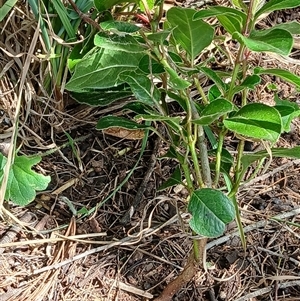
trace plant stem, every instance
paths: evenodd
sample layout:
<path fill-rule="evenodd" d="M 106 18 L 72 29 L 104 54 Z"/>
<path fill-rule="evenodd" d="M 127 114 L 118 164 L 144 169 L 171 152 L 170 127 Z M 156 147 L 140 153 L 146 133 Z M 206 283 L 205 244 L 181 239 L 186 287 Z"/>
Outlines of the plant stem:
<path fill-rule="evenodd" d="M 209 164 L 209 160 L 208 156 L 207 145 L 205 141 L 205 134 L 202 126 L 198 126 L 198 136 L 197 145 L 199 150 L 201 165 L 202 169 L 202 173 L 203 181 L 206 187 L 212 187 L 211 170 Z"/>
<path fill-rule="evenodd" d="M 196 262 L 200 265 L 198 266 L 203 267 L 205 254 L 205 250 L 207 241 L 207 237 L 202 237 L 204 238 L 197 239 L 193 239 L 193 247 L 194 255 Z M 196 233 L 192 233 L 195 235 L 196 235 Z"/>
<path fill-rule="evenodd" d="M 195 139 L 191 139 L 189 142 L 189 147 L 191 154 L 193 162 L 194 168 L 196 174 L 198 185 L 200 188 L 204 188 L 205 186 L 204 182 L 203 181 L 199 165 L 199 163 L 195 147 L 196 141 Z M 195 124 L 195 129 L 197 132 L 197 128 Z"/>
<path fill-rule="evenodd" d="M 242 138 L 239 142 L 237 152 L 237 158 L 235 168 L 235 182 L 239 178 L 242 170 L 242 166 L 241 159 L 242 159 L 244 150 L 245 142 Z"/>
<path fill-rule="evenodd" d="M 205 105 L 209 104 L 209 102 L 201 86 L 199 79 L 195 76 L 194 77 L 194 83 L 202 99 L 202 101 Z"/>
<path fill-rule="evenodd" d="M 227 132 L 227 131 L 224 127 L 220 133 L 218 137 L 218 144 L 216 156 L 215 176 L 214 183 L 214 187 L 217 187 L 219 181 L 221 164 L 222 150 L 225 136 Z"/>
<path fill-rule="evenodd" d="M 193 184 L 190 173 L 189 165 L 186 160 L 184 163 L 181 163 L 181 167 L 182 167 L 187 184 L 187 188 L 190 196 L 194 189 L 193 186 Z"/>
<path fill-rule="evenodd" d="M 227 96 L 228 94 L 228 100 L 232 102 L 233 102 L 234 90 L 236 84 L 237 76 L 238 78 L 238 73 L 240 69 L 240 64 L 242 61 L 243 56 L 245 48 L 245 46 L 243 45 L 241 45 L 238 51 L 237 57 L 236 58 L 234 67 L 231 80 L 230 86 Z"/>
<path fill-rule="evenodd" d="M 208 154 L 207 149 L 207 145 L 205 139 L 205 133 L 203 128 L 201 125 L 197 125 L 197 129 L 198 131 L 196 135 L 197 137 L 197 146 L 199 150 L 201 165 L 202 178 L 204 183 L 204 186 L 209 187 L 213 186 L 212 185 L 211 172 L 209 164 Z M 194 103 L 191 100 L 192 117 L 194 119 L 199 119 L 199 114 L 196 108 Z"/>

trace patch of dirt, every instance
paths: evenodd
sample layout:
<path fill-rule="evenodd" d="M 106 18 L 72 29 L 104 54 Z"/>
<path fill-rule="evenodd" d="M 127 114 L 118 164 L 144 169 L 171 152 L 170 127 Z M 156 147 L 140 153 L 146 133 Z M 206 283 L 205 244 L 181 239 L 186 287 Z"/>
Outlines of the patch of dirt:
<path fill-rule="evenodd" d="M 62 105 L 39 90 L 38 74 L 39 62 L 33 62 L 26 92 L 27 98 L 21 116 L 18 141 L 22 147 L 21 152 L 27 154 L 41 153 L 44 157 L 38 168 L 39 172 L 51 175 L 52 180 L 47 190 L 38 194 L 35 201 L 23 209 L 9 203 L 4 206 L 24 223 L 25 227 L 13 226 L 10 218 L 1 219 L 0 228 L 0 301 L 13 300 L 118 300 L 126 301 L 149 300 L 158 295 L 182 270 L 192 247 L 191 236 L 187 225 L 188 217 L 185 213 L 179 218 L 177 212 L 185 212 L 186 191 L 170 189 L 161 192 L 157 189 L 174 171 L 176 163 L 171 160 L 156 160 L 148 179 L 141 199 L 133 211 L 131 207 L 147 173 L 153 153 L 156 157 L 165 152 L 164 146 L 154 135 L 150 137 L 144 153 L 140 159 L 141 141 L 116 138 L 94 129 L 97 121 L 104 114 L 120 114 L 121 103 L 107 108 L 94 108 L 76 104 L 66 93 Z M 253 170 L 249 170 L 248 181 L 240 188 L 239 201 L 243 225 L 246 236 L 247 249 L 244 253 L 235 222 L 231 223 L 223 237 L 209 240 L 207 247 L 206 272 L 200 271 L 193 280 L 175 295 L 173 300 L 225 301 L 264 300 L 296 300 L 300 295 L 300 257 L 299 244 L 300 182 L 299 178 L 300 160 L 274 159 L 264 173 L 253 176 Z M 24 38 L 32 29 L 17 30 L 9 28 L 18 42 L 10 53 L 15 55 L 14 60 L 4 53 L 0 61 L 1 67 L 12 65 L 1 79 L 0 120 L 0 138 L 3 148 L 11 135 L 17 94 L 14 79 L 17 79 L 24 62 L 16 56 L 21 48 Z M 299 103 L 299 93 L 290 85 L 265 75 L 263 81 L 253 93 L 252 97 L 266 103 L 274 102 L 274 93 L 267 84 L 275 83 L 280 96 Z M 263 54 L 259 55 L 251 53 L 249 64 L 287 69 L 299 74 L 298 65 Z M 273 14 L 259 24 L 263 27 L 299 17 L 300 8 Z M 283 135 L 277 145 L 287 147 L 298 145 L 300 140 L 300 121 L 295 119 L 291 133 Z M 129 223 L 121 223 L 122 217 L 131 209 Z M 67 145 L 69 141 L 64 132 L 68 133 L 74 141 L 74 149 Z M 293 49 L 292 59 L 299 60 L 299 49 Z M 1 47 L 6 48 L 8 41 L 1 40 Z M 234 44 L 231 49 L 234 55 Z M 156 142 L 160 147 L 155 149 Z"/>

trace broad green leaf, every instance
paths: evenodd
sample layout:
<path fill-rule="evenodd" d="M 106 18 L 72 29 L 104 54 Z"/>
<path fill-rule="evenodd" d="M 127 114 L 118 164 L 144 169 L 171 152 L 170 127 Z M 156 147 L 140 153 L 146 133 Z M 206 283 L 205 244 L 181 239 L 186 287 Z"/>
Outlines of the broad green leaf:
<path fill-rule="evenodd" d="M 202 9 L 195 14 L 193 18 L 195 20 L 207 18 L 212 17 L 216 17 L 222 15 L 226 15 L 231 14 L 231 15 L 239 17 L 242 21 L 242 25 L 244 25 L 246 22 L 247 17 L 245 13 L 244 13 L 239 10 L 233 8 L 222 6 L 213 6 L 208 9 Z"/>
<path fill-rule="evenodd" d="M 126 52 L 130 53 L 141 52 L 145 51 L 145 48 L 140 44 L 131 36 L 130 35 L 124 36 L 120 36 L 116 35 L 112 36 L 109 36 L 103 33 L 100 33 L 96 35 L 95 34 L 94 41 L 95 46 L 97 46 L 101 48 L 117 51 L 117 50 Z"/>
<path fill-rule="evenodd" d="M 146 55 L 140 60 L 139 65 L 139 69 L 145 73 L 148 74 L 161 74 L 161 73 L 165 72 L 164 68 L 160 63 L 153 59 L 148 56 L 150 55 Z M 151 60 L 151 64 L 150 62 Z"/>
<path fill-rule="evenodd" d="M 231 1 L 233 5 L 241 9 L 246 11 L 247 9 L 247 7 L 243 1 L 244 0 L 233 0 Z"/>
<path fill-rule="evenodd" d="M 153 108 L 152 110 L 152 106 L 145 105 L 144 103 L 135 101 L 133 102 L 129 102 L 129 103 L 124 105 L 123 108 L 125 110 L 129 110 L 137 114 L 143 115 L 146 114 L 154 115 L 158 113 Z"/>
<path fill-rule="evenodd" d="M 155 0 L 146 0 L 145 2 L 147 3 L 149 11 L 150 10 L 152 10 L 154 8 Z M 141 10 L 141 11 L 145 12 L 145 9 L 143 1 L 139 1 L 139 6 Z"/>
<path fill-rule="evenodd" d="M 168 67 L 165 66 L 165 69 L 169 75 L 169 82 L 170 86 L 176 90 L 182 90 L 188 88 L 191 84 L 191 83 L 179 77 L 177 73 L 172 68 Z"/>
<path fill-rule="evenodd" d="M 8 0 L 3 3 L 3 4 L 0 8 L 0 22 L 6 17 L 9 12 L 15 5 L 17 1 L 18 0 Z"/>
<path fill-rule="evenodd" d="M 168 54 L 172 60 L 176 65 L 180 65 L 183 61 L 182 59 L 177 53 L 169 51 Z"/>
<path fill-rule="evenodd" d="M 227 85 L 224 82 L 215 71 L 210 68 L 206 67 L 201 67 L 200 70 L 215 83 L 219 90 L 225 93 L 227 89 Z"/>
<path fill-rule="evenodd" d="M 283 129 L 282 130 L 283 132 L 287 132 L 287 133 L 291 131 L 291 123 L 293 119 L 299 116 L 300 116 L 300 110 L 295 111 L 293 107 L 289 106 L 277 105 L 274 107 L 277 109 L 280 114 L 282 118 Z"/>
<path fill-rule="evenodd" d="M 161 191 L 167 188 L 171 187 L 175 185 L 182 184 L 181 173 L 180 168 L 178 165 L 175 170 L 172 174 L 171 177 L 160 186 L 158 187 L 157 191 Z"/>
<path fill-rule="evenodd" d="M 125 34 L 133 33 L 139 31 L 141 28 L 134 24 L 133 24 L 126 22 L 110 20 L 109 21 L 105 21 L 100 23 L 101 28 L 104 30 L 110 30 L 110 31 L 120 35 Z"/>
<path fill-rule="evenodd" d="M 293 35 L 296 35 L 300 33 L 300 23 L 296 21 L 292 21 L 290 22 L 283 23 L 279 24 L 277 24 L 272 28 L 277 28 L 282 29 L 288 31 Z"/>
<path fill-rule="evenodd" d="M 132 92 L 129 86 L 123 84 L 119 86 L 110 88 L 111 89 L 94 90 L 78 93 L 75 92 L 71 93 L 72 97 L 78 102 L 80 103 L 84 103 L 93 106 L 105 106 L 110 104 L 118 100 L 124 99 L 130 97 L 128 96 L 132 96 Z"/>
<path fill-rule="evenodd" d="M 300 77 L 289 71 L 281 69 L 266 69 L 258 67 L 254 69 L 254 73 L 257 74 L 268 74 L 273 75 L 279 77 L 284 80 L 295 85 L 299 90 L 300 88 Z"/>
<path fill-rule="evenodd" d="M 75 69 L 76 64 L 81 61 L 84 56 L 94 47 L 94 44 L 92 40 L 85 45 L 78 44 L 74 46 L 69 56 L 67 61 L 68 67 L 71 72 L 73 72 Z"/>
<path fill-rule="evenodd" d="M 295 146 L 297 147 L 289 148 L 271 148 L 272 156 L 275 157 L 292 158 L 296 159 L 300 159 L 300 146 Z M 264 158 L 269 157 L 269 153 L 265 150 L 250 154 L 244 154 L 241 160 L 242 161 L 243 169 L 246 170 L 252 163 L 256 161 Z"/>
<path fill-rule="evenodd" d="M 252 31 L 249 37 L 246 37 L 236 31 L 233 35 L 233 39 L 237 40 L 242 44 L 246 45 L 246 47 L 253 51 L 262 52 L 272 52 L 281 55 L 285 56 L 289 55 L 293 45 L 293 38 L 291 34 L 287 31 L 282 29 L 274 29 L 270 29 L 261 31 Z"/>
<path fill-rule="evenodd" d="M 170 98 L 171 99 L 177 102 L 185 112 L 188 110 L 186 102 L 183 98 L 176 94 L 171 92 L 170 90 L 167 90 L 167 94 Z"/>
<path fill-rule="evenodd" d="M 240 16 L 229 14 L 226 15 L 225 14 L 217 16 L 217 18 L 221 24 L 225 29 L 228 32 L 232 35 L 235 32 L 239 32 L 241 33 L 243 28 L 242 19 L 242 18 L 238 17 Z"/>
<path fill-rule="evenodd" d="M 157 42 L 163 45 L 171 33 L 171 30 L 162 30 L 164 31 L 157 32 L 147 35 L 147 39 L 149 39 L 151 41 Z"/>
<path fill-rule="evenodd" d="M 225 127 L 235 133 L 248 137 L 256 139 L 261 139 L 268 140 L 275 143 L 278 139 L 282 131 L 282 126 L 281 117 L 279 113 L 275 108 L 259 103 L 252 103 L 243 107 L 232 117 L 224 120 Z"/>
<path fill-rule="evenodd" d="M 92 50 L 76 65 L 74 74 L 66 85 L 66 89 L 70 91 L 79 93 L 94 89 L 107 89 L 123 83 L 118 78 L 119 74 L 125 71 L 128 72 L 136 70 L 138 67 L 139 62 L 143 55 L 143 53 L 134 53 L 101 48 L 96 47 L 96 48 Z"/>
<path fill-rule="evenodd" d="M 193 20 L 193 16 L 197 10 L 192 9 L 188 9 L 176 7 L 173 7 L 167 11 L 167 19 L 171 24 L 174 28 L 172 34 L 177 43 L 190 55 L 191 61 L 205 48 L 211 44 L 213 38 L 214 32 L 213 28 L 202 20 Z"/>
<path fill-rule="evenodd" d="M 97 129 L 100 130 L 116 127 L 124 128 L 127 129 L 132 130 L 141 129 L 145 129 L 149 128 L 148 126 L 141 124 L 135 122 L 129 119 L 121 117 L 109 115 L 107 115 L 99 120 L 96 126 Z"/>
<path fill-rule="evenodd" d="M 222 98 L 215 100 L 206 106 L 205 107 L 200 114 L 200 118 L 192 121 L 193 123 L 203 125 L 208 125 L 212 123 L 219 118 L 227 113 L 231 112 L 233 109 L 233 104 L 227 100 Z"/>
<path fill-rule="evenodd" d="M 129 73 L 125 72 L 120 74 L 119 78 L 121 82 L 125 82 L 130 85 L 132 91 L 137 100 L 138 101 L 143 102 L 149 105 L 154 105 L 154 104 L 159 102 L 160 100 L 160 92 L 156 86 L 150 80 L 147 76 L 133 72 Z"/>
<path fill-rule="evenodd" d="M 124 0 L 94 0 L 94 2 L 96 9 L 100 12 L 102 12 L 109 9 L 118 4 L 121 4 L 125 2 Z M 138 0 L 128 0 L 130 1 L 125 1 L 128 3 L 138 3 Z"/>
<path fill-rule="evenodd" d="M 51 179 L 50 176 L 45 176 L 36 172 L 32 170 L 32 167 L 41 161 L 41 157 L 39 156 L 30 157 L 22 156 L 16 156 L 10 170 L 9 175 L 5 196 L 5 200 L 10 200 L 14 203 L 21 206 L 25 206 L 34 200 L 36 195 L 36 191 L 41 191 L 46 189 Z M 7 159 L 0 153 L 0 183 L 2 182 L 3 174 L 3 169 L 6 163 Z"/>
<path fill-rule="evenodd" d="M 213 148 L 217 148 L 218 146 L 218 142 L 216 138 L 215 137 L 214 133 L 210 127 L 208 126 L 203 126 L 206 136 L 208 140 L 212 147 Z"/>
<path fill-rule="evenodd" d="M 265 4 L 266 0 L 253 0 L 252 3 L 252 15 L 256 15 L 254 14 Z"/>
<path fill-rule="evenodd" d="M 277 97 L 275 97 L 275 101 L 276 103 L 275 107 L 279 112 L 281 116 L 283 125 L 283 131 L 286 132 L 290 132 L 291 128 L 291 123 L 293 119 L 299 116 L 300 116 L 300 110 L 299 106 L 295 103 L 291 102 L 287 100 L 282 100 Z"/>
<path fill-rule="evenodd" d="M 208 98 L 210 102 L 211 102 L 222 96 L 222 94 L 217 85 L 215 83 L 214 86 L 213 84 L 209 90 L 208 94 Z"/>
<path fill-rule="evenodd" d="M 241 86 L 249 89 L 253 89 L 260 83 L 261 79 L 258 75 L 250 75 L 246 77 L 244 81 L 240 84 Z"/>
<path fill-rule="evenodd" d="M 259 84 L 261 80 L 261 79 L 258 75 L 254 74 L 255 75 L 250 75 L 246 77 L 244 81 L 239 85 L 234 88 L 234 94 L 235 94 L 245 89 L 246 88 L 251 90 L 255 88 L 255 86 Z"/>
<path fill-rule="evenodd" d="M 299 6 L 299 0 L 270 0 L 256 13 L 255 18 L 256 18 L 264 13 L 271 12 L 278 10 L 293 8 Z"/>
<path fill-rule="evenodd" d="M 193 231 L 200 235 L 208 237 L 217 237 L 223 234 L 225 230 L 225 225 L 234 219 L 235 215 L 235 211 L 234 206 L 231 200 L 224 194 L 221 191 L 208 188 L 198 190 L 194 191 L 191 196 L 188 207 L 188 211 L 192 214 L 192 218 L 190 221 L 190 226 Z"/>

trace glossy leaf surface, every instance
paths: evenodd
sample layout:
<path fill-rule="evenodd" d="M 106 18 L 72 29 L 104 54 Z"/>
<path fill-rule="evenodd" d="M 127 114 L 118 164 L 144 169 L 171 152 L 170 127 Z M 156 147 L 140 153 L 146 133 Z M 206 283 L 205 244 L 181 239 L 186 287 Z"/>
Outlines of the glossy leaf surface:
<path fill-rule="evenodd" d="M 276 142 L 281 134 L 282 128 L 281 117 L 279 113 L 275 108 L 259 103 L 252 103 L 247 105 L 242 108 L 232 117 L 224 120 L 224 124 L 226 128 L 238 134 L 248 137 L 256 139 L 261 139 L 268 140 L 272 142 Z"/>
<path fill-rule="evenodd" d="M 208 237 L 217 237 L 223 234 L 225 229 L 225 225 L 234 219 L 235 215 L 235 211 L 234 206 L 231 200 L 224 194 L 221 191 L 208 188 L 198 190 L 194 191 L 191 196 L 188 207 L 189 212 L 192 214 L 192 218 L 190 221 L 190 226 L 192 230 L 201 235 Z"/>

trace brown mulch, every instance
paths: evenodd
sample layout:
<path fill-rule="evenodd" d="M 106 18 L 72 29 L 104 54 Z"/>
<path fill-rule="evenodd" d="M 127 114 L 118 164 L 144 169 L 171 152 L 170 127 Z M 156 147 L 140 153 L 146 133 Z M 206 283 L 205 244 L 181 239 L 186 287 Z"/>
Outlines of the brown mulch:
<path fill-rule="evenodd" d="M 4 206 L 26 225 L 12 225 L 10 219 L 1 219 L 0 227 L 0 301 L 13 300 L 150 300 L 158 295 L 168 283 L 178 275 L 184 266 L 192 246 L 186 216 L 178 217 L 177 211 L 184 213 L 186 192 L 178 187 L 158 192 L 158 187 L 169 177 L 177 164 L 171 160 L 157 160 L 147 183 L 142 200 L 127 225 L 120 222 L 122 218 L 130 208 L 147 172 L 150 160 L 155 148 L 156 136 L 150 136 L 145 152 L 139 162 L 141 141 L 120 139 L 95 130 L 96 121 L 102 116 L 119 112 L 121 107 L 119 103 L 108 108 L 93 108 L 77 104 L 65 93 L 63 103 L 58 104 L 55 98 L 51 97 L 39 88 L 39 61 L 33 61 L 27 78 L 26 95 L 21 113 L 18 141 L 24 154 L 45 153 L 51 150 L 58 150 L 45 156 L 39 166 L 39 171 L 51 175 L 52 180 L 46 192 L 39 192 L 34 202 L 22 209 L 8 202 Z M 299 229 L 300 197 L 299 160 L 275 159 L 264 173 L 255 177 L 241 187 L 239 198 L 242 219 L 247 241 L 247 249 L 244 253 L 234 222 L 229 225 L 223 237 L 209 240 L 207 249 L 206 272 L 200 271 L 190 283 L 177 293 L 173 300 L 237 301 L 252 300 L 300 300 L 300 270 Z M 29 46 L 27 37 L 33 33 L 30 26 L 18 31 L 19 19 L 16 11 L 15 23 L 9 25 L 0 40 L 0 49 L 7 49 L 8 44 L 12 46 L 8 53 L 1 51 L 0 69 L 7 69 L 0 81 L 0 141 L 2 146 L 9 142 L 18 92 L 18 80 L 26 56 L 17 57 L 21 52 L 25 53 Z M 289 69 L 300 74 L 297 66 L 280 61 L 266 54 L 251 54 L 250 64 Z M 263 81 L 253 93 L 253 98 L 268 103 L 273 103 L 273 92 L 269 90 L 268 83 L 274 82 L 274 78 L 264 76 Z M 300 123 L 298 118 L 293 124 L 291 133 L 283 135 L 279 142 L 279 146 L 290 147 L 300 143 Z M 300 8 L 270 15 L 260 26 L 270 26 L 272 22 L 285 21 L 295 17 L 299 18 Z M 299 102 L 299 91 L 276 79 L 276 85 L 281 97 Z M 67 146 L 57 149 L 69 141 L 63 132 L 68 132 L 75 142 L 75 151 Z M 165 153 L 165 146 L 160 142 L 157 154 Z M 299 60 L 299 50 L 294 49 L 292 57 Z M 123 180 L 133 170 L 129 180 Z M 87 217 L 82 217 L 86 211 L 91 211 Z M 251 169 L 247 177 L 251 178 Z M 17 41 L 14 45 L 10 39 Z"/>

